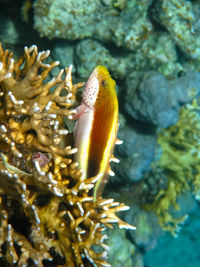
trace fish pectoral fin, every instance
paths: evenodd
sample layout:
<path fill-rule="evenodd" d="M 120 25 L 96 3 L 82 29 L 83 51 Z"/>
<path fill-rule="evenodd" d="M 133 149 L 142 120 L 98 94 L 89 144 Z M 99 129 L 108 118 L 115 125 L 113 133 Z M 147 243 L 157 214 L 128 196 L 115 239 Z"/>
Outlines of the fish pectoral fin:
<path fill-rule="evenodd" d="M 77 120 L 83 113 L 87 112 L 88 108 L 84 103 L 80 103 L 82 104 L 80 105 L 74 110 L 75 112 L 72 116 L 71 120 L 72 119 L 73 120 Z"/>
<path fill-rule="evenodd" d="M 111 170 L 110 165 L 109 165 L 106 172 L 96 183 L 94 189 L 93 198 L 94 196 L 94 201 L 96 201 L 96 198 L 101 196 L 106 185 L 108 181 L 109 175 L 112 176 L 113 176 L 116 174 Z"/>

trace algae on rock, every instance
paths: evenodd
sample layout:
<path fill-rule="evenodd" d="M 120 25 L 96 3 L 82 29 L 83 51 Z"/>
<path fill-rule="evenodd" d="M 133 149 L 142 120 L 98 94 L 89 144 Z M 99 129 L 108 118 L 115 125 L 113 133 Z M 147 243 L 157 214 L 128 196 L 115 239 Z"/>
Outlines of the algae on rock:
<path fill-rule="evenodd" d="M 118 8 L 122 4 L 115 2 L 111 5 L 105 5 L 99 0 L 81 0 L 77 1 L 67 0 L 69 1 L 62 0 L 58 1 L 54 0 L 37 0 L 34 5 L 35 19 L 34 18 L 35 27 L 39 32 L 41 36 L 45 36 L 51 39 L 54 38 L 63 38 L 73 40 L 79 40 L 92 37 L 101 41 L 106 42 L 112 41 L 118 46 L 124 46 L 133 50 L 140 45 L 145 39 L 146 34 L 152 30 L 152 25 L 148 18 L 147 13 L 148 8 L 151 4 L 153 0 L 145 0 L 141 1 L 137 0 L 133 1 L 125 1 L 122 11 Z"/>

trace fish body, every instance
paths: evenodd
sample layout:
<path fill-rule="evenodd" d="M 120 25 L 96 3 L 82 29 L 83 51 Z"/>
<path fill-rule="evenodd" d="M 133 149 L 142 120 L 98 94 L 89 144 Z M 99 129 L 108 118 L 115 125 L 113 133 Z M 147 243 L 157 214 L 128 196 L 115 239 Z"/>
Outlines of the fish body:
<path fill-rule="evenodd" d="M 96 182 L 94 190 L 94 200 L 101 194 L 109 174 L 113 174 L 110 168 L 110 161 L 115 158 L 112 156 L 115 144 L 118 127 L 118 101 L 115 89 L 116 82 L 111 77 L 107 69 L 103 66 L 97 66 L 92 73 L 86 83 L 81 104 L 77 109 L 77 112 L 73 119 L 77 119 L 75 133 L 75 145 L 78 149 L 75 158 L 76 160 L 84 171 L 86 179 L 98 175 L 102 177 Z"/>

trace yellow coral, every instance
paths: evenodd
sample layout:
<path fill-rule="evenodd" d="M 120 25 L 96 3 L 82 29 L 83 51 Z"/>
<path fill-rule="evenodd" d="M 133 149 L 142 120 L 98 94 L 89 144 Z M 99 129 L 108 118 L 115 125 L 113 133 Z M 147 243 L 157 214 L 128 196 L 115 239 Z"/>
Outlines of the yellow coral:
<path fill-rule="evenodd" d="M 199 133 L 200 123 L 199 115 L 200 107 L 195 99 L 192 104 L 188 104 L 181 109 L 179 121 L 168 129 L 162 131 L 159 135 L 158 142 L 160 143 L 162 150 L 162 155 L 159 161 L 155 163 L 154 168 L 160 167 L 164 170 L 169 180 L 168 187 L 166 190 L 160 190 L 156 196 L 153 204 L 146 205 L 147 210 L 154 210 L 158 216 L 160 224 L 164 230 L 168 230 L 174 235 L 176 235 L 179 229 L 179 224 L 183 222 L 187 216 L 187 215 L 180 218 L 174 218 L 170 211 L 171 206 L 178 210 L 179 206 L 176 201 L 184 191 L 189 190 L 194 194 L 197 199 L 199 199 L 200 185 L 200 156 L 199 152 L 200 148 L 200 137 Z"/>
<path fill-rule="evenodd" d="M 85 179 L 83 172 L 73 160 L 72 156 L 78 149 L 72 148 L 69 140 L 64 118 L 71 118 L 74 112 L 73 108 L 76 102 L 76 92 L 78 88 L 82 87 L 84 83 L 72 84 L 72 66 L 65 69 L 65 75 L 63 70 L 55 77 L 46 83 L 45 80 L 52 68 L 58 65 L 58 61 L 48 64 L 43 62 L 49 55 L 49 51 L 38 52 L 37 46 L 24 49 L 24 55 L 15 63 L 11 53 L 0 46 L 0 166 L 1 170 L 0 187 L 0 253 L 4 260 L 11 264 L 15 263 L 19 266 L 24 266 L 31 260 L 35 266 L 43 266 L 44 260 L 49 261 L 53 260 L 55 265 L 64 266 L 109 266 L 106 260 L 108 246 L 103 242 L 106 237 L 102 232 L 105 226 L 112 227 L 112 223 L 117 223 L 120 228 L 134 229 L 134 227 L 120 220 L 115 213 L 130 208 L 111 199 L 104 199 L 100 197 L 94 202 L 91 192 L 100 175 Z M 102 249 L 98 253 L 94 251 L 94 246 L 98 246 Z M 55 87 L 54 93 L 50 93 L 51 87 Z"/>

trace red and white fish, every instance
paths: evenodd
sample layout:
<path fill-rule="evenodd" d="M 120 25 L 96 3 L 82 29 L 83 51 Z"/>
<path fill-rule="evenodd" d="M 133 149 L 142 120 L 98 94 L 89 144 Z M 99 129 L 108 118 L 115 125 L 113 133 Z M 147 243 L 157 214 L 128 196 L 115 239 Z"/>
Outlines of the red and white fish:
<path fill-rule="evenodd" d="M 79 165 L 84 171 L 86 178 L 92 177 L 97 175 L 101 176 L 95 184 L 93 196 L 95 201 L 97 196 L 101 195 L 109 174 L 114 175 L 110 168 L 110 161 L 114 161 L 118 162 L 120 161 L 113 156 L 113 152 L 117 139 L 116 137 L 118 128 L 118 101 L 115 89 L 116 82 L 111 77 L 107 69 L 103 66 L 97 66 L 92 73 L 86 83 L 81 104 L 76 110 L 77 112 L 72 119 L 77 119 L 75 133 L 75 147 L 79 148 L 75 156 L 75 160 L 79 163 Z"/>

